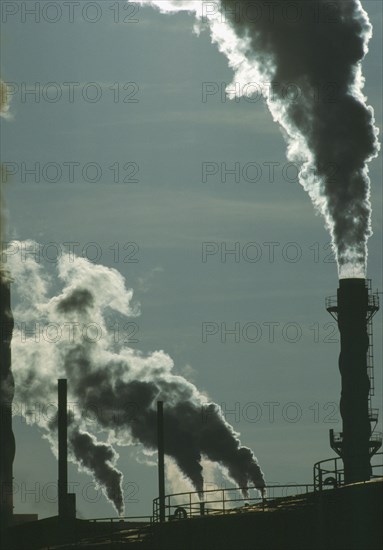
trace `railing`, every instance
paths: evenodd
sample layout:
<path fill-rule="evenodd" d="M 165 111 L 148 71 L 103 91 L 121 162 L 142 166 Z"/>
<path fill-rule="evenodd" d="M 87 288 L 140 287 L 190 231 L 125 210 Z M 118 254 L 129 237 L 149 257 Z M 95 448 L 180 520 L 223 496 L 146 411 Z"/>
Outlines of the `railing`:
<path fill-rule="evenodd" d="M 376 423 L 378 419 L 379 415 L 379 409 L 377 408 L 370 408 L 369 411 L 369 417 L 370 421 Z"/>
<path fill-rule="evenodd" d="M 378 293 L 370 293 L 368 299 L 368 306 L 371 311 L 375 312 L 378 310 L 379 310 L 380 305 L 379 302 L 379 297 Z"/>
<path fill-rule="evenodd" d="M 371 287 L 367 283 L 368 293 L 368 297 L 367 308 L 369 312 L 373 314 L 379 310 L 379 296 L 378 292 L 372 292 Z M 329 296 L 325 298 L 325 305 L 326 309 L 337 309 L 338 305 L 338 299 L 337 295 L 332 295 L 334 296 Z M 368 280 L 370 283 L 372 281 Z"/>
<path fill-rule="evenodd" d="M 338 300 L 337 301 L 337 296 L 329 296 L 325 298 L 325 305 L 326 309 L 332 308 L 336 308 Z"/>
<path fill-rule="evenodd" d="M 383 437 L 383 433 L 375 431 L 369 436 L 369 456 L 372 457 L 377 454 L 377 450 L 378 451 L 382 445 Z M 330 430 L 330 444 L 333 449 L 342 457 L 343 436 L 343 432 L 335 432 L 332 430 Z M 369 417 L 370 421 L 373 421 L 374 416 L 371 416 L 369 410 Z M 375 423 L 377 420 L 377 415 L 376 417 Z"/>
<path fill-rule="evenodd" d="M 249 512 L 266 512 L 282 503 L 287 506 L 290 496 L 294 501 L 294 506 L 302 495 L 314 494 L 319 490 L 334 488 L 344 485 L 344 476 L 343 463 L 341 457 L 335 457 L 330 459 L 322 460 L 314 465 L 314 484 L 267 485 L 263 496 L 256 487 L 244 488 L 227 488 L 206 490 L 201 493 L 195 492 L 189 492 L 177 493 L 165 496 L 165 522 L 179 519 L 189 519 L 209 515 L 235 514 Z M 383 452 L 374 455 L 371 460 L 371 465 L 373 474 L 371 479 L 383 477 Z M 155 523 L 160 521 L 160 499 L 156 498 L 153 502 L 153 512 L 152 521 Z"/>
<path fill-rule="evenodd" d="M 104 518 L 95 518 L 87 520 L 88 522 L 93 523 L 102 523 L 100 522 L 107 523 L 111 523 L 116 524 L 125 525 L 132 523 L 152 523 L 152 516 L 122 516 L 124 517 Z"/>
<path fill-rule="evenodd" d="M 201 494 L 197 492 L 192 492 L 178 493 L 165 496 L 165 520 L 169 521 L 177 519 L 188 519 L 208 515 L 241 513 L 255 510 L 264 512 L 270 509 L 275 503 L 279 499 L 290 497 L 295 497 L 313 492 L 313 484 L 289 484 L 287 485 L 269 485 L 265 487 L 265 496 L 261 495 L 258 489 L 254 487 L 246 488 L 234 488 L 214 489 L 205 491 Z M 153 521 L 158 523 L 160 516 L 160 499 L 156 498 L 153 502 Z"/>
<path fill-rule="evenodd" d="M 314 490 L 316 491 L 325 488 L 333 487 L 334 488 L 344 484 L 344 478 L 343 461 L 339 456 L 335 458 L 327 459 L 314 464 L 313 472 L 314 482 Z"/>
<path fill-rule="evenodd" d="M 313 472 L 314 482 L 314 490 L 316 491 L 325 489 L 338 487 L 344 484 L 344 476 L 343 463 L 341 457 L 334 457 L 334 458 L 323 460 L 314 464 Z M 381 452 L 374 455 L 371 460 L 372 474 L 373 472 L 372 478 L 383 477 L 383 453 Z M 374 437 L 379 437 L 378 434 L 374 434 L 371 439 Z"/>

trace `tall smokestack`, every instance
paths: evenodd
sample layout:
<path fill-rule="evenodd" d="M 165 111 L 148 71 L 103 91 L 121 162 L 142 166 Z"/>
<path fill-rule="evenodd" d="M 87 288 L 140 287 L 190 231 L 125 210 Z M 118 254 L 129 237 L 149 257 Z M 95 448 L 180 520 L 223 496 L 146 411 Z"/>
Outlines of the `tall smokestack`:
<path fill-rule="evenodd" d="M 165 480 L 164 457 L 164 429 L 163 406 L 163 401 L 157 401 L 157 427 L 158 449 L 158 472 L 159 494 L 159 512 L 160 522 L 165 522 Z"/>
<path fill-rule="evenodd" d="M 67 452 L 67 434 L 68 428 L 67 401 L 67 379 L 59 379 L 58 382 L 58 512 L 60 518 L 65 518 L 67 515 L 68 491 L 68 475 Z"/>
<path fill-rule="evenodd" d="M 332 448 L 341 456 L 344 464 L 344 482 L 348 483 L 369 480 L 371 475 L 370 457 L 371 453 L 371 413 L 369 405 L 370 381 L 367 364 L 369 344 L 368 325 L 372 316 L 378 308 L 377 302 L 371 299 L 366 279 L 358 278 L 340 279 L 337 295 L 337 303 L 329 298 L 327 302 L 327 309 L 337 320 L 340 333 L 340 347 L 339 366 L 342 383 L 341 390 L 340 409 L 343 427 L 342 434 L 336 435 L 330 430 L 330 440 Z"/>
<path fill-rule="evenodd" d="M 14 395 L 14 382 L 11 369 L 11 342 L 14 323 L 11 308 L 11 278 L 3 264 L 3 256 L 0 260 L 0 530 L 1 536 L 5 528 L 12 524 L 13 508 L 13 463 L 15 452 L 15 441 L 12 429 L 12 403 Z M 3 192 L 3 186 L 7 179 L 7 172 L 0 163 L 0 246 L 2 247 L 5 240 L 5 198 Z M 6 84 L 0 79 L 0 117 L 8 117 L 10 95 Z"/>
<path fill-rule="evenodd" d="M 371 432 L 368 410 L 368 399 L 370 384 L 367 369 L 367 354 L 368 346 L 367 323 L 368 291 L 365 279 L 342 279 L 338 291 L 338 324 L 340 333 L 341 345 L 339 360 L 339 367 L 342 379 L 342 385 L 340 407 L 343 425 L 343 457 L 345 477 L 345 482 L 350 483 L 370 479 L 371 471 L 369 452 L 369 443 Z"/>
<path fill-rule="evenodd" d="M 14 393 L 14 382 L 11 370 L 11 341 L 14 323 L 11 308 L 11 293 L 10 286 L 11 282 L 7 273 L 0 268 L 0 335 L 1 339 L 0 344 L 0 515 L 1 521 L 0 526 L 2 531 L 12 523 L 13 507 L 13 463 L 15 452 L 15 441 L 12 429 L 12 404 Z"/>

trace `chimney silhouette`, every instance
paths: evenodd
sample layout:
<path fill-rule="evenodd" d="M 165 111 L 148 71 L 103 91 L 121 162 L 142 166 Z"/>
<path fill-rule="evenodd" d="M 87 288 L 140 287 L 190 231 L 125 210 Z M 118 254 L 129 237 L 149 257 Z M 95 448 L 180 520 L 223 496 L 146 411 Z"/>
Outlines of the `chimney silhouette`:
<path fill-rule="evenodd" d="M 68 424 L 67 401 L 67 379 L 58 379 L 58 513 L 60 520 L 74 520 L 76 516 L 76 495 L 73 493 L 68 493 Z"/>
<path fill-rule="evenodd" d="M 159 495 L 159 516 L 160 522 L 165 522 L 165 480 L 164 457 L 164 427 L 163 406 L 163 402 L 158 400 L 157 405 L 157 427 L 158 449 L 158 473 Z"/>
<path fill-rule="evenodd" d="M 8 274 L 0 266 L 0 383 L 0 519 L 0 529 L 3 530 L 12 523 L 13 511 L 13 463 L 15 452 L 15 441 L 12 429 L 12 404 L 14 393 L 14 382 L 11 369 L 11 342 L 14 323 L 11 308 L 11 280 Z"/>
<path fill-rule="evenodd" d="M 67 425 L 68 421 L 67 408 L 67 379 L 59 379 L 58 382 L 58 513 L 60 518 L 65 518 L 67 515 L 68 491 L 68 476 L 67 453 Z"/>
<path fill-rule="evenodd" d="M 369 480 L 372 473 L 371 469 L 370 458 L 381 446 L 381 442 L 377 436 L 372 436 L 371 423 L 377 420 L 377 414 L 371 407 L 371 397 L 373 393 L 372 318 L 375 312 L 379 309 L 378 296 L 369 292 L 370 281 L 360 278 L 340 279 L 337 298 L 328 298 L 326 305 L 329 312 L 337 321 L 340 334 L 340 346 L 339 367 L 342 383 L 341 388 L 340 411 L 342 419 L 342 433 L 336 434 L 330 429 L 330 444 L 333 449 L 342 458 L 344 466 L 344 480 L 345 484 Z"/>

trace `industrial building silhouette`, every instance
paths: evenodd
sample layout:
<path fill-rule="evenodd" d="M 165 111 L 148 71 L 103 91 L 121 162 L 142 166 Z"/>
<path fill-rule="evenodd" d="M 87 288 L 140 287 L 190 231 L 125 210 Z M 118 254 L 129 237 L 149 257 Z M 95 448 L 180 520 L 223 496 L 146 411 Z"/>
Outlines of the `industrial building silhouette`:
<path fill-rule="evenodd" d="M 251 549 L 286 550 L 290 549 L 377 550 L 382 547 L 381 521 L 383 480 L 382 475 L 381 435 L 375 431 L 379 411 L 371 406 L 374 391 L 372 333 L 372 318 L 379 308 L 378 293 L 372 294 L 370 281 L 358 278 L 340 279 L 337 297 L 326 299 L 326 308 L 337 321 L 340 333 L 340 348 L 339 367 L 342 383 L 340 410 L 342 418 L 342 433 L 330 432 L 330 445 L 339 457 L 317 462 L 314 466 L 312 485 L 269 486 L 265 495 L 255 491 L 256 497 L 240 498 L 238 488 L 207 491 L 203 494 L 187 493 L 174 496 L 165 494 L 164 458 L 166 453 L 166 424 L 163 413 L 166 403 L 157 402 L 158 468 L 159 496 L 154 502 L 151 516 L 140 518 L 110 518 L 106 520 L 81 520 L 76 518 L 75 494 L 68 493 L 67 385 L 71 380 L 58 379 L 58 516 L 38 521 L 36 516 L 20 516 L 13 508 L 13 464 L 15 448 L 12 426 L 12 403 L 14 388 L 11 366 L 11 343 L 13 324 L 11 305 L 11 278 L 2 270 L 0 281 L 1 362 L 0 366 L 1 398 L 0 452 L 1 514 L 1 548 L 7 550 L 24 550 L 84 548 L 91 549 L 123 548 L 136 545 L 143 549 L 163 550 L 196 549 L 244 550 Z M 373 467 L 370 460 L 375 454 L 377 459 Z"/>

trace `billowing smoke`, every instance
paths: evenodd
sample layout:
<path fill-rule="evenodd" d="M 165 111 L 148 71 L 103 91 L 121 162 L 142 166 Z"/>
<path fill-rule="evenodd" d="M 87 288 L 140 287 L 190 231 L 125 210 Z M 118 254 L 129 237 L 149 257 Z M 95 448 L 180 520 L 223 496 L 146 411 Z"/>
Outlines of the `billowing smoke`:
<path fill-rule="evenodd" d="M 82 470 L 93 475 L 97 485 L 103 488 L 107 497 L 114 505 L 119 514 L 122 515 L 124 511 L 124 507 L 122 485 L 122 474 L 115 466 L 119 456 L 111 445 L 97 441 L 95 436 L 79 428 L 73 411 L 68 411 L 68 442 L 71 453 L 80 470 Z M 49 440 L 56 455 L 58 454 L 57 442 L 58 438 L 58 415 L 56 412 L 51 421 L 44 423 L 44 427 L 50 430 L 45 437 Z M 23 395 L 32 393 L 23 391 Z M 35 373 L 31 373 L 33 377 Z"/>
<path fill-rule="evenodd" d="M 2 80 L 0 78 L 0 116 L 2 117 L 6 117 L 9 115 L 10 101 L 10 96 L 7 84 Z"/>
<path fill-rule="evenodd" d="M 5 202 L 3 190 L 3 186 L 6 182 L 7 178 L 6 170 L 0 162 L 0 243 L 1 247 L 5 237 Z M 9 97 L 8 87 L 4 81 L 0 79 L 0 117 L 7 118 L 9 115 L 10 98 Z M 0 274 L 1 276 L 2 266 L 0 257 Z"/>
<path fill-rule="evenodd" d="M 22 304 L 14 309 L 16 324 L 21 334 L 16 333 L 13 342 L 14 369 L 18 399 L 27 404 L 56 400 L 57 378 L 68 377 L 68 401 L 77 404 L 71 411 L 71 420 L 69 428 L 69 448 L 71 459 L 84 469 L 91 472 L 119 513 L 123 513 L 122 474 L 116 467 L 117 456 L 112 444 L 125 445 L 140 444 L 146 449 L 155 450 L 157 446 L 156 419 L 156 402 L 160 399 L 164 401 L 165 438 L 165 453 L 174 460 L 180 470 L 191 481 L 198 492 L 203 491 L 202 457 L 219 464 L 236 484 L 242 487 L 255 486 L 262 490 L 265 484 L 263 474 L 251 450 L 241 445 L 238 435 L 225 420 L 218 406 L 212 403 L 184 378 L 173 373 L 174 364 L 170 357 L 161 350 L 145 355 L 127 346 L 119 337 L 122 333 L 109 320 L 113 314 L 124 325 L 124 318 L 138 315 L 138 306 L 134 305 L 132 291 L 126 289 L 124 279 L 116 270 L 93 264 L 84 259 L 68 255 L 61 258 L 57 264 L 58 276 L 64 286 L 59 294 L 52 296 L 51 286 L 57 278 L 48 275 L 30 254 L 24 262 L 15 251 L 23 247 L 20 243 L 12 243 L 8 260 L 23 297 Z M 56 452 L 56 420 L 47 421 L 42 414 L 39 420 Z M 107 434 L 107 441 L 97 441 L 93 433 Z M 36 243 L 27 243 L 28 249 L 36 247 Z"/>
<path fill-rule="evenodd" d="M 122 473 L 113 466 L 119 456 L 110 445 L 98 442 L 94 436 L 86 432 L 80 431 L 77 427 L 69 428 L 69 443 L 76 461 L 83 466 L 85 470 L 92 473 L 97 483 L 104 488 L 108 498 L 114 505 L 119 514 L 122 515 L 124 511 L 124 504 L 122 490 Z"/>
<path fill-rule="evenodd" d="M 231 90 L 237 85 L 237 96 L 249 89 L 248 84 L 253 83 L 253 88 L 262 91 L 274 119 L 281 125 L 288 144 L 288 158 L 300 166 L 300 182 L 310 196 L 315 206 L 323 215 L 331 235 L 341 277 L 365 277 L 367 265 L 367 241 L 371 233 L 370 181 L 368 175 L 368 162 L 377 155 L 379 148 L 372 107 L 367 106 L 363 91 L 364 81 L 361 70 L 361 63 L 367 52 L 372 30 L 367 13 L 363 10 L 360 0 L 300 0 L 293 2 L 282 0 L 267 2 L 263 0 L 218 0 L 211 2 L 168 0 L 140 0 L 141 4 L 154 5 L 164 13 L 186 10 L 196 14 L 201 29 L 204 23 L 208 23 L 213 41 L 226 56 L 235 73 L 234 82 L 227 88 Z"/>

